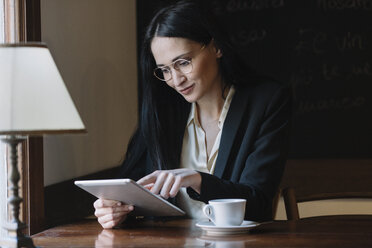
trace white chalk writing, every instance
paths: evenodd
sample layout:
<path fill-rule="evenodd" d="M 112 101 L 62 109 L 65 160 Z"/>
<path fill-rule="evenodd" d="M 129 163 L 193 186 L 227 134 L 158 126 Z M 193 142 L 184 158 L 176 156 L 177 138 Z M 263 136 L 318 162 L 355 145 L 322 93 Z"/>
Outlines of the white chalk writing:
<path fill-rule="evenodd" d="M 371 11 L 372 9 L 372 0 L 318 0 L 318 7 L 323 10 L 325 11 L 330 10 L 343 10 L 347 9 L 352 10 L 360 10 Z"/>
<path fill-rule="evenodd" d="M 238 12 L 246 10 L 252 10 L 256 11 L 264 9 L 273 8 L 279 8 L 284 6 L 284 0 L 230 0 L 226 5 L 226 10 L 229 12 Z"/>
<path fill-rule="evenodd" d="M 250 30 L 250 31 L 243 29 L 240 30 L 240 31 L 236 33 L 231 35 L 231 41 L 234 45 L 241 46 L 245 46 L 254 42 L 263 40 L 266 36 L 267 34 L 266 30 L 262 29 L 258 30 Z"/>
<path fill-rule="evenodd" d="M 370 62 L 366 61 L 368 62 L 362 62 L 359 64 L 351 64 L 347 66 L 347 67 L 336 64 L 324 63 L 322 65 L 322 74 L 324 78 L 326 81 L 335 80 L 348 80 L 353 79 L 356 77 L 360 77 L 364 76 L 369 78 L 372 77 L 372 70 Z"/>
<path fill-rule="evenodd" d="M 300 28 L 298 32 L 299 38 L 297 43 L 294 48 L 295 54 L 297 55 L 301 55 L 305 53 L 311 53 L 317 55 L 323 54 L 327 52 L 337 51 L 342 52 L 353 50 L 365 50 L 367 46 L 367 37 L 364 36 L 358 33 L 353 33 L 349 31 L 345 33 L 340 34 L 331 36 L 325 32 L 312 30 L 313 29 Z"/>
<path fill-rule="evenodd" d="M 325 99 L 321 99 L 313 101 L 300 101 L 297 106 L 296 113 L 301 114 L 312 112 L 324 111 L 335 110 L 349 110 L 362 107 L 366 104 L 366 97 L 363 96 L 351 97 L 346 96 L 348 97 L 333 98 Z"/>

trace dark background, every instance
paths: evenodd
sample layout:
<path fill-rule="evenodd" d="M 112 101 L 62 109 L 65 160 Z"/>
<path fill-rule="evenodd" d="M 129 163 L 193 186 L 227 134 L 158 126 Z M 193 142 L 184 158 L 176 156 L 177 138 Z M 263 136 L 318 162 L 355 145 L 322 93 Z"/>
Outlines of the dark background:
<path fill-rule="evenodd" d="M 218 16 L 232 43 L 251 67 L 263 74 L 285 83 L 291 83 L 294 98 L 293 123 L 291 139 L 290 158 L 372 158 L 372 27 L 372 0 L 359 1 L 355 0 L 345 1 L 323 0 L 312 1 L 302 0 L 203 0 L 209 3 L 211 10 Z M 145 27 L 159 6 L 174 1 L 164 0 L 137 0 L 138 43 L 140 47 Z"/>

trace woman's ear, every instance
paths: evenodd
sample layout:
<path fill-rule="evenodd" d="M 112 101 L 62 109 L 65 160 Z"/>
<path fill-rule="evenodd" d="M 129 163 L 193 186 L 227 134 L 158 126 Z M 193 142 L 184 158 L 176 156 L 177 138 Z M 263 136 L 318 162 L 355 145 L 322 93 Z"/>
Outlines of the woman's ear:
<path fill-rule="evenodd" d="M 217 58 L 221 58 L 222 57 L 222 53 L 220 49 L 218 48 L 214 42 L 214 40 L 212 39 L 214 51 L 215 51 L 216 55 Z"/>
<path fill-rule="evenodd" d="M 218 48 L 216 48 L 216 52 L 217 58 L 221 58 L 222 57 L 222 53 L 220 49 Z"/>

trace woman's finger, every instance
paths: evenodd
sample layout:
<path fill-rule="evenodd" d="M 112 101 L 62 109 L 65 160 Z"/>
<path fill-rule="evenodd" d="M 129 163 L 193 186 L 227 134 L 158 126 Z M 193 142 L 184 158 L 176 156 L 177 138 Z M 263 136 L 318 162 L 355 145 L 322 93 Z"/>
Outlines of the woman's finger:
<path fill-rule="evenodd" d="M 166 179 L 168 174 L 168 173 L 164 171 L 160 173 L 157 177 L 154 185 L 151 190 L 151 192 L 155 194 L 159 194 L 160 190 L 161 190 Z"/>
<path fill-rule="evenodd" d="M 151 184 L 143 185 L 144 189 L 145 188 L 149 190 L 151 190 L 154 185 L 154 183 L 149 183 Z"/>
<path fill-rule="evenodd" d="M 98 222 L 103 226 L 106 226 L 107 228 L 108 224 L 106 223 L 113 223 L 114 225 L 115 226 L 119 224 L 123 221 L 129 213 L 130 212 L 120 212 L 118 213 L 110 214 L 102 216 L 98 218 Z"/>
<path fill-rule="evenodd" d="M 170 197 L 175 197 L 178 193 L 181 187 L 182 181 L 182 176 L 178 175 L 174 177 L 176 178 L 175 179 L 171 189 L 170 190 L 169 195 L 170 193 Z"/>
<path fill-rule="evenodd" d="M 143 186 L 144 185 L 150 184 L 151 183 L 155 183 L 156 180 L 159 174 L 161 174 L 161 171 L 154 171 L 154 172 L 142 178 L 137 181 L 138 184 Z"/>
<path fill-rule="evenodd" d="M 121 206 L 112 207 L 104 208 L 97 208 L 94 213 L 96 217 L 99 217 L 110 214 L 122 212 L 130 212 L 134 210 L 134 207 L 130 205 L 123 205 Z"/>
<path fill-rule="evenodd" d="M 163 198 L 168 199 L 170 195 L 169 192 L 172 187 L 175 180 L 175 175 L 172 173 L 168 173 L 168 175 L 164 183 L 162 188 L 161 189 L 160 194 Z"/>
<path fill-rule="evenodd" d="M 119 201 L 112 200 L 108 200 L 100 198 L 96 200 L 93 205 L 94 205 L 95 208 L 97 208 L 110 207 L 116 205 L 120 203 Z"/>

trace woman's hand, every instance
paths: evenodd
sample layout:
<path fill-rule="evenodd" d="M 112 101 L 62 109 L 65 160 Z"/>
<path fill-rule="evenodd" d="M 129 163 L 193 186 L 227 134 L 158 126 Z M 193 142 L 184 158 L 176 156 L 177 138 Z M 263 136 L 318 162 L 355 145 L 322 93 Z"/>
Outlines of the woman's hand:
<path fill-rule="evenodd" d="M 99 199 L 94 202 L 95 214 L 95 215 L 98 219 L 99 224 L 100 223 L 102 227 L 106 229 L 108 228 L 112 228 L 122 223 L 130 212 L 133 211 L 134 207 L 130 205 L 126 205 L 121 202 L 112 200 L 109 200 Z"/>
<path fill-rule="evenodd" d="M 158 170 L 144 177 L 137 181 L 137 183 L 149 189 L 152 193 L 156 194 L 160 194 L 163 198 L 167 199 L 170 197 L 175 197 L 182 186 L 183 187 L 191 187 L 198 193 L 200 193 L 201 183 L 201 175 L 197 172 L 193 170 L 189 169 L 175 169 L 173 170 Z"/>

